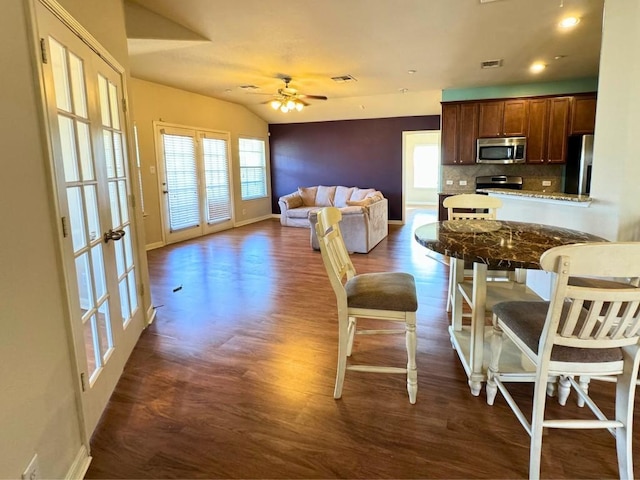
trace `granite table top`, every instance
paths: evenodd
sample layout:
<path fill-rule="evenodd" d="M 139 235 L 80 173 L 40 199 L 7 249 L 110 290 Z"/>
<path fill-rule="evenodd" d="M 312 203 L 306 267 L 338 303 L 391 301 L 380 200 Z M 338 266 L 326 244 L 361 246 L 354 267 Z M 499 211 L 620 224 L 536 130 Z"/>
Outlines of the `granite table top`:
<path fill-rule="evenodd" d="M 560 192 L 548 192 L 528 190 L 519 190 L 495 188 L 487 188 L 485 189 L 479 189 L 478 192 L 499 194 L 517 197 L 535 198 L 540 199 L 554 200 L 579 203 L 589 203 L 593 200 L 589 195 L 584 195 L 569 194 Z"/>
<path fill-rule="evenodd" d="M 530 223 L 496 220 L 448 220 L 424 225 L 417 228 L 414 235 L 416 241 L 427 248 L 443 255 L 468 261 L 484 263 L 489 267 L 510 270 L 518 268 L 531 269 L 540 269 L 539 260 L 542 253 L 551 248 L 567 244 L 603 241 L 607 240 L 591 234 L 559 227 Z"/>

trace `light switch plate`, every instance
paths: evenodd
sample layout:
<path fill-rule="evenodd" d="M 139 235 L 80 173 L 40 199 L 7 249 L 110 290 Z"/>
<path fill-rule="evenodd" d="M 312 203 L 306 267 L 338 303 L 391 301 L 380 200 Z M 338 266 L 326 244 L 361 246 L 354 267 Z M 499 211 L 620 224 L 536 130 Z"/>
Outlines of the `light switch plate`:
<path fill-rule="evenodd" d="M 542 182 L 542 186 L 551 186 L 551 181 L 547 180 L 543 180 Z"/>
<path fill-rule="evenodd" d="M 453 180 L 446 180 L 446 185 L 453 185 L 454 181 L 453 183 Z"/>
<path fill-rule="evenodd" d="M 467 181 L 465 180 L 460 180 L 459 183 L 460 186 L 465 186 L 467 185 Z"/>

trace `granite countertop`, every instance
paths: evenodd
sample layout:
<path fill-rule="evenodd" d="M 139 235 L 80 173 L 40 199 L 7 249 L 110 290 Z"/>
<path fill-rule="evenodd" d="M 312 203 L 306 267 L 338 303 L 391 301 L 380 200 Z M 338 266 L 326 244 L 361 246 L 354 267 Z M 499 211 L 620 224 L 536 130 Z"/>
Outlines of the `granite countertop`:
<path fill-rule="evenodd" d="M 486 193 L 490 193 L 522 197 L 570 202 L 581 203 L 589 203 L 592 201 L 591 197 L 584 195 L 578 195 L 559 192 L 548 192 L 529 190 L 518 190 L 494 188 L 479 189 L 478 192 Z"/>
<path fill-rule="evenodd" d="M 539 224 L 493 220 L 452 220 L 432 223 L 418 227 L 414 233 L 415 241 L 433 251 L 447 256 L 486 264 L 490 267 L 494 267 L 509 270 L 519 268 L 538 269 L 540 256 L 543 252 L 553 247 L 567 244 L 600 241 L 605 239 L 587 233 L 563 228 Z"/>

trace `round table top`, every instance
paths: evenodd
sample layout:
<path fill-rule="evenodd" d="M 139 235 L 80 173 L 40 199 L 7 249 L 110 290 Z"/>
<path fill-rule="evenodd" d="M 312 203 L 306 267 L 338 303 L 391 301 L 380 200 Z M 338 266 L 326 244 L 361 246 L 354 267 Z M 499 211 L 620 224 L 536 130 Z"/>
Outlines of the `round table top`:
<path fill-rule="evenodd" d="M 509 270 L 517 268 L 539 269 L 540 256 L 547 250 L 554 247 L 569 244 L 589 242 L 606 241 L 602 238 L 591 234 L 559 227 L 530 223 L 496 220 L 448 220 L 428 224 L 417 228 L 414 234 L 417 242 L 429 249 L 447 256 L 473 262 L 481 262 L 493 268 Z"/>

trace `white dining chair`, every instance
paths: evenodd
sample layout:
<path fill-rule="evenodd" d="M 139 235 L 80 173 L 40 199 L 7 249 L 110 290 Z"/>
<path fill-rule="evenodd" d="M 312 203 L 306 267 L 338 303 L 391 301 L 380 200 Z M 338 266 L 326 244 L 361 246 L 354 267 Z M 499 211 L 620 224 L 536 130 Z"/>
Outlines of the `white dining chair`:
<path fill-rule="evenodd" d="M 447 208 L 448 220 L 495 220 L 497 213 L 497 209 L 502 206 L 502 201 L 498 198 L 480 194 L 460 194 L 445 198 L 442 205 Z M 446 311 L 451 312 L 453 303 L 455 299 L 457 285 L 465 278 L 470 278 L 472 275 L 473 262 L 465 262 L 462 277 L 460 275 L 458 265 L 459 260 L 455 258 L 450 258 L 449 261 L 450 268 L 447 297 Z M 497 275 L 490 278 L 506 278 L 506 275 Z"/>
<path fill-rule="evenodd" d="M 339 338 L 338 347 L 338 364 L 333 398 L 341 398 L 345 374 L 346 370 L 365 372 L 392 373 L 401 373 L 406 375 L 407 387 L 410 403 L 415 404 L 417 395 L 416 339 L 416 313 L 418 306 L 415 280 L 411 274 L 400 272 L 388 272 L 357 274 L 344 243 L 339 226 L 342 216 L 340 209 L 333 207 L 325 207 L 318 211 L 316 229 L 323 261 L 337 300 Z M 347 361 L 352 354 L 355 334 L 387 334 L 400 333 L 405 335 L 407 359 L 406 367 L 353 364 Z M 358 329 L 358 319 L 381 320 L 404 323 L 404 329 Z"/>
<path fill-rule="evenodd" d="M 640 277 L 640 242 L 617 243 L 597 242 L 562 246 L 550 249 L 542 255 L 540 261 L 542 269 L 556 275 L 550 302 L 502 302 L 493 307 L 493 321 L 494 325 L 487 385 L 487 402 L 492 405 L 499 390 L 531 438 L 530 445 L 529 478 L 539 478 L 540 474 L 543 428 L 595 429 L 600 428 L 608 429 L 616 439 L 617 454 L 620 479 L 633 478 L 632 435 L 634 402 L 640 357 L 640 290 L 619 279 Z M 545 406 L 548 380 L 558 378 L 567 381 L 594 414 L 595 419 L 545 418 Z M 609 419 L 574 377 L 607 377 L 616 381 L 615 414 Z M 499 370 L 504 335 L 535 365 L 535 372 L 515 377 Z M 533 404 L 531 420 L 523 413 L 506 386 L 509 381 L 529 381 L 534 383 Z M 606 287 L 590 285 L 569 278 L 597 277 L 611 282 Z"/>

